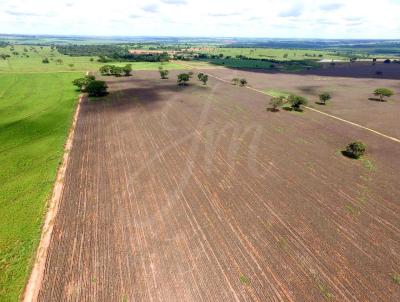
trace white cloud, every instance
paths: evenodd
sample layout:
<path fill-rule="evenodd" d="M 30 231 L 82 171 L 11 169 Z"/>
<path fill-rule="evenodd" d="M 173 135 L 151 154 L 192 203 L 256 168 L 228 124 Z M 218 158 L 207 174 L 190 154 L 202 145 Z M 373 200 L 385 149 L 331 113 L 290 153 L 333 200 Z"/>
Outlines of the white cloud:
<path fill-rule="evenodd" d="M 335 1 L 329 0 L 248 0 L 232 4 L 232 0 L 142 0 L 139 6 L 130 0 L 114 0 L 111 4 L 105 1 L 93 0 L 80 1 L 74 0 L 0 0 L 0 33 L 44 34 L 113 35 L 201 36 L 233 36 L 266 37 L 369 38 L 400 38 L 400 22 L 398 16 L 400 9 L 400 0 L 380 0 L 378 5 L 370 1 L 360 0 Z"/>

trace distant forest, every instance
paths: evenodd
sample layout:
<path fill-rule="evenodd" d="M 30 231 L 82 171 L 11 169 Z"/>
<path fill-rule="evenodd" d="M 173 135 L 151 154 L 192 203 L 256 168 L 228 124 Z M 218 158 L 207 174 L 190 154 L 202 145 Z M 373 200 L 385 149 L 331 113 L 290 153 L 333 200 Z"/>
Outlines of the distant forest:
<path fill-rule="evenodd" d="M 130 47 L 117 45 L 103 44 L 105 45 L 60 45 L 56 46 L 58 51 L 62 54 L 72 56 L 95 56 L 99 57 L 100 62 L 124 61 L 139 62 L 159 62 L 168 61 L 169 57 L 168 53 L 156 54 L 133 54 L 129 53 Z"/>

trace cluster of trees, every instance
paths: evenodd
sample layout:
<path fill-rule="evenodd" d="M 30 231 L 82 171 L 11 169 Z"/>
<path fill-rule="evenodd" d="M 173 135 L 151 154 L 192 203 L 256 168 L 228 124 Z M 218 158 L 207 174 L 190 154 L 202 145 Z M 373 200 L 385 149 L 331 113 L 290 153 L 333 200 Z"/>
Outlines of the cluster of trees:
<path fill-rule="evenodd" d="M 5 60 L 11 57 L 9 54 L 0 54 L 0 58 L 4 60 Z"/>
<path fill-rule="evenodd" d="M 232 84 L 234 85 L 238 85 L 242 87 L 247 85 L 248 82 L 247 81 L 245 78 L 233 78 L 231 81 Z"/>
<path fill-rule="evenodd" d="M 109 76 L 114 76 L 118 77 L 123 76 L 130 76 L 132 73 L 132 67 L 131 63 L 126 65 L 122 67 L 113 65 L 106 65 L 102 66 L 99 70 L 102 75 Z"/>
<path fill-rule="evenodd" d="M 103 96 L 107 94 L 107 85 L 105 81 L 102 81 L 96 80 L 95 76 L 91 75 L 88 75 L 82 78 L 75 79 L 72 83 L 77 87 L 78 91 L 85 92 L 89 94 L 89 96 L 96 97 Z"/>

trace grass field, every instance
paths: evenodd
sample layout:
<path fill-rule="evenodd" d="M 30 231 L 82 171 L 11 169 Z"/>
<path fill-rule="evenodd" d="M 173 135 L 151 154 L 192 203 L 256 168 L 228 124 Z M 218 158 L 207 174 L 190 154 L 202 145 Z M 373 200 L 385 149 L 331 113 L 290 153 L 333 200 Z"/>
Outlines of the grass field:
<path fill-rule="evenodd" d="M 0 160 L 1 164 L 0 175 L 0 301 L 17 301 L 29 272 L 40 235 L 40 228 L 44 217 L 46 201 L 50 194 L 53 186 L 57 168 L 62 155 L 64 142 L 66 138 L 77 99 L 77 93 L 71 84 L 72 80 L 82 74 L 78 73 L 28 74 L 13 74 L 0 74 Z"/>
<path fill-rule="evenodd" d="M 347 57 L 340 56 L 331 51 L 309 50 L 286 49 L 264 48 L 208 48 L 199 52 L 206 53 L 216 55 L 222 54 L 225 56 L 231 56 L 233 57 L 241 55 L 251 58 L 262 59 L 270 59 L 290 61 L 291 60 L 307 60 L 336 59 L 347 59 Z"/>
<path fill-rule="evenodd" d="M 23 73 L 36 72 L 72 72 L 97 71 L 104 63 L 97 62 L 97 57 L 93 57 L 94 62 L 90 61 L 91 57 L 72 57 L 60 54 L 56 49 L 53 52 L 50 47 L 28 46 L 16 45 L 13 50 L 19 54 L 17 55 L 13 54 L 10 46 L 0 48 L 0 54 L 8 54 L 12 56 L 6 60 L 0 59 L 0 72 L 19 72 Z M 162 63 L 152 62 L 122 62 L 120 63 L 111 63 L 117 65 L 124 65 L 128 63 L 132 64 L 133 69 L 140 70 L 156 70 L 161 64 L 167 69 L 173 69 L 182 68 L 181 65 L 171 62 Z M 47 64 L 42 63 L 43 58 L 48 58 L 51 62 Z M 61 59 L 64 64 L 57 64 L 56 59 Z M 73 64 L 73 66 L 69 66 L 69 64 Z M 28 50 L 25 53 L 24 49 Z M 27 54 L 30 57 L 26 57 Z"/>

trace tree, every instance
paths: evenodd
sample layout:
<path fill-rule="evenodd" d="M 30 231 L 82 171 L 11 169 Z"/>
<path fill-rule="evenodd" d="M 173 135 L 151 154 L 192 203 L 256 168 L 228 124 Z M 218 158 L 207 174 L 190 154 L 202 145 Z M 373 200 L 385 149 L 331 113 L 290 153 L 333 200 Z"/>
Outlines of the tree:
<path fill-rule="evenodd" d="M 169 71 L 164 69 L 162 66 L 159 66 L 159 71 L 161 79 L 167 79 L 168 77 Z"/>
<path fill-rule="evenodd" d="M 291 94 L 288 98 L 288 102 L 292 105 L 291 106 L 294 110 L 301 111 L 301 106 L 303 105 L 307 105 L 307 99 L 301 96 Z"/>
<path fill-rule="evenodd" d="M 208 75 L 201 73 L 199 73 L 198 76 L 199 81 L 203 82 L 203 85 L 206 85 L 208 80 Z"/>
<path fill-rule="evenodd" d="M 178 85 L 183 85 L 183 86 L 187 85 L 187 83 L 190 79 L 190 75 L 187 73 L 180 73 L 182 74 L 178 74 L 177 79 Z"/>
<path fill-rule="evenodd" d="M 125 76 L 131 76 L 132 68 L 132 64 L 126 64 L 123 68 L 122 66 L 122 70 Z"/>
<path fill-rule="evenodd" d="M 86 87 L 86 91 L 88 92 L 89 96 L 95 96 L 93 97 L 103 96 L 107 94 L 107 85 L 105 81 L 93 80 L 94 81 L 90 81 Z"/>
<path fill-rule="evenodd" d="M 71 63 L 67 65 L 70 67 L 71 68 L 75 67 L 74 66 L 74 64 Z"/>
<path fill-rule="evenodd" d="M 73 83 L 73 85 L 77 86 L 78 90 L 82 92 L 84 92 L 86 91 L 86 87 L 89 83 L 90 82 L 95 80 L 95 77 L 93 75 L 89 75 L 82 78 L 75 79 L 72 83 Z"/>
<path fill-rule="evenodd" d="M 343 152 L 346 156 L 357 159 L 363 155 L 364 155 L 365 152 L 367 147 L 363 142 L 359 141 L 356 141 L 351 143 L 346 146 L 346 150 Z"/>
<path fill-rule="evenodd" d="M 329 101 L 331 99 L 331 95 L 329 93 L 325 92 L 323 93 L 322 93 L 319 95 L 319 99 L 321 103 L 325 105 L 327 101 Z"/>
<path fill-rule="evenodd" d="M 42 63 L 46 64 L 50 63 L 48 58 L 44 58 L 42 61 Z"/>
<path fill-rule="evenodd" d="M 56 62 L 56 64 L 61 65 L 63 64 L 63 60 L 62 59 L 58 59 L 54 62 Z"/>
<path fill-rule="evenodd" d="M 375 96 L 379 96 L 380 97 L 380 101 L 382 102 L 384 101 L 383 97 L 389 97 L 393 95 L 394 93 L 393 91 L 387 88 L 377 88 L 376 90 L 375 88 L 374 94 Z"/>
<path fill-rule="evenodd" d="M 282 97 L 274 97 L 270 100 L 269 104 L 272 106 L 272 110 L 270 110 L 275 112 L 280 110 L 277 108 L 280 107 L 284 104 L 284 97 L 280 96 Z"/>
<path fill-rule="evenodd" d="M 242 86 L 242 87 L 247 85 L 248 82 L 247 81 L 245 78 L 241 78 L 243 79 L 240 79 L 240 86 Z"/>
<path fill-rule="evenodd" d="M 238 78 L 233 78 L 231 81 L 233 85 L 238 85 L 240 81 L 240 79 Z"/>
<path fill-rule="evenodd" d="M 99 70 L 102 75 L 110 75 L 111 69 L 111 65 L 105 65 L 101 67 L 100 68 Z"/>

